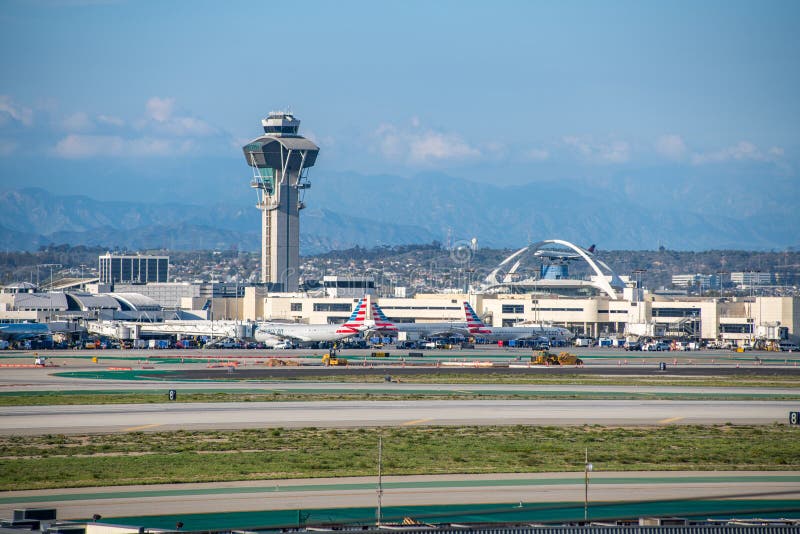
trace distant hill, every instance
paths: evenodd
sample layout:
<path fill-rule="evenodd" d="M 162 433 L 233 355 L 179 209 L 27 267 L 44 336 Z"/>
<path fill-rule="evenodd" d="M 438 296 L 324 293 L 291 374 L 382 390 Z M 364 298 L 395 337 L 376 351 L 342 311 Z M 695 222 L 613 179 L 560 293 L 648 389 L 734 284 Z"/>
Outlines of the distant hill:
<path fill-rule="evenodd" d="M 477 237 L 481 247 L 512 248 L 540 239 L 560 238 L 586 245 L 596 243 L 606 250 L 653 250 L 662 245 L 677 250 L 739 249 L 744 250 L 779 250 L 798 245 L 797 231 L 800 226 L 800 212 L 792 204 L 797 186 L 790 179 L 771 181 L 768 194 L 759 194 L 751 186 L 721 183 L 712 176 L 696 175 L 677 178 L 650 168 L 640 176 L 633 175 L 611 181 L 538 181 L 518 186 L 496 186 L 433 173 L 404 178 L 395 176 L 329 172 L 316 175 L 301 217 L 301 254 L 308 255 L 336 249 L 445 241 L 449 233 L 456 243 Z M 125 201 L 101 202 L 85 196 L 60 196 L 38 189 L 0 191 L 0 239 L 8 250 L 32 250 L 47 243 L 131 248 L 166 248 L 176 250 L 220 249 L 259 250 L 260 214 L 251 202 L 240 200 L 203 205 L 177 202 L 166 204 Z"/>
<path fill-rule="evenodd" d="M 420 226 L 444 241 L 449 227 L 457 240 L 478 237 L 481 246 L 514 247 L 542 239 L 561 238 L 581 244 L 599 243 L 606 249 L 631 250 L 653 250 L 662 245 L 679 250 L 737 249 L 756 250 L 781 249 L 798 244 L 797 231 L 800 227 L 800 213 L 789 199 L 796 199 L 796 185 L 790 179 L 772 184 L 768 195 L 749 187 L 718 183 L 709 176 L 688 177 L 680 180 L 654 172 L 645 177 L 632 176 L 625 181 L 571 182 L 542 181 L 516 186 L 499 186 L 469 181 L 439 174 L 424 174 L 408 180 L 394 176 L 330 175 L 315 180 L 312 200 L 343 212 L 386 222 L 391 221 Z M 340 185 L 347 182 L 345 193 Z"/>
<path fill-rule="evenodd" d="M 0 192 L 0 238 L 5 248 L 12 250 L 35 250 L 42 245 L 63 243 L 135 250 L 158 248 L 177 250 L 229 249 L 234 246 L 241 250 L 260 250 L 260 212 L 252 205 L 217 204 L 208 206 L 184 204 L 152 204 L 120 201 L 100 202 L 85 196 L 59 196 L 40 189 L 23 189 Z M 433 235 L 423 228 L 408 224 L 382 223 L 363 217 L 353 217 L 323 209 L 311 209 L 302 212 L 301 248 L 304 255 L 357 246 L 370 247 L 382 244 L 401 244 L 433 241 Z"/>

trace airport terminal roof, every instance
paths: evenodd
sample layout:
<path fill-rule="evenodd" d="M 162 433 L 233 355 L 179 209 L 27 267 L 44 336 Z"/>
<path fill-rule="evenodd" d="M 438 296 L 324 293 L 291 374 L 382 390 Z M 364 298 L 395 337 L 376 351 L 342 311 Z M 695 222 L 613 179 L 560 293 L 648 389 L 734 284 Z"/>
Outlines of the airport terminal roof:
<path fill-rule="evenodd" d="M 0 287 L 3 292 L 11 293 L 18 292 L 26 292 L 37 289 L 36 285 L 30 282 L 24 281 L 19 281 Z"/>
<path fill-rule="evenodd" d="M 70 293 L 66 295 L 76 303 L 78 308 L 82 311 L 101 309 L 110 309 L 119 310 L 123 308 L 120 303 L 110 295 L 102 294 L 96 295 L 88 293 Z"/>
<path fill-rule="evenodd" d="M 138 293 L 110 293 L 109 296 L 117 300 L 121 305 L 123 310 L 128 311 L 157 311 L 162 309 L 160 304 L 152 298 Z"/>
<path fill-rule="evenodd" d="M 14 296 L 14 302 L 13 307 L 18 310 L 54 310 L 65 311 L 69 308 L 65 293 L 16 293 Z"/>

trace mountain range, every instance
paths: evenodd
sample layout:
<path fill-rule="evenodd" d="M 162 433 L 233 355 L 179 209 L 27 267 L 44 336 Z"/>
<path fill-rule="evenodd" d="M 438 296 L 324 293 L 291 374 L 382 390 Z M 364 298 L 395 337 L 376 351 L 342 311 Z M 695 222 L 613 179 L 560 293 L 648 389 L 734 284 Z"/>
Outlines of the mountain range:
<path fill-rule="evenodd" d="M 514 247 L 542 239 L 560 238 L 586 245 L 594 242 L 607 249 L 655 249 L 662 245 L 679 250 L 730 249 L 781 249 L 798 244 L 797 231 L 800 226 L 800 214 L 789 201 L 797 188 L 789 180 L 773 182 L 768 196 L 741 186 L 716 183 L 712 180 L 655 179 L 659 171 L 650 169 L 646 179 L 634 176 L 612 182 L 540 181 L 514 186 L 500 186 L 431 173 L 408 177 L 329 172 L 317 178 L 305 201 L 310 206 L 301 213 L 301 251 L 304 255 L 349 247 L 421 243 L 451 239 L 456 244 L 476 238 L 481 246 Z M 159 248 L 182 250 L 221 249 L 259 250 L 261 216 L 253 204 L 238 199 L 204 204 L 174 202 L 162 204 L 128 200 L 100 201 L 81 195 L 57 195 L 42 189 L 26 188 L 0 192 L 0 238 L 7 250 L 34 250 L 44 244 L 94 245 L 133 250 Z"/>

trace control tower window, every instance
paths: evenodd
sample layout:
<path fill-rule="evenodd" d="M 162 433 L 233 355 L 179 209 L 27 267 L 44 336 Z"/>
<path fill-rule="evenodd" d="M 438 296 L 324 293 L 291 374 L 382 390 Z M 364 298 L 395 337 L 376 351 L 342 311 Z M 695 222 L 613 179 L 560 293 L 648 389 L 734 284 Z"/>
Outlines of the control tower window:
<path fill-rule="evenodd" d="M 259 167 L 257 170 L 261 181 L 265 186 L 268 191 L 272 191 L 274 188 L 274 182 L 275 170 L 271 168 L 267 168 Z"/>
<path fill-rule="evenodd" d="M 298 126 L 264 126 L 264 132 L 270 134 L 268 133 L 289 134 L 296 135 L 298 131 Z"/>

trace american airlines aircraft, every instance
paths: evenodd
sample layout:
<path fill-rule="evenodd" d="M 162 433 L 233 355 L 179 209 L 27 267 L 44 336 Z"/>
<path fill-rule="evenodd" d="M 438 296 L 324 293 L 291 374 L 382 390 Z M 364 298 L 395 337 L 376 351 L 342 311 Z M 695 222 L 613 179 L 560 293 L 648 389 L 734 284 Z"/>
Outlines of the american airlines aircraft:
<path fill-rule="evenodd" d="M 29 339 L 41 336 L 49 335 L 51 332 L 47 324 L 39 323 L 0 323 L 0 339 L 9 340 L 18 340 Z"/>
<path fill-rule="evenodd" d="M 526 339 L 536 339 L 545 338 L 549 340 L 570 340 L 573 336 L 571 331 L 562 327 L 548 327 L 539 325 L 535 326 L 503 327 L 492 327 L 485 325 L 468 302 L 464 302 L 464 310 L 468 328 L 470 335 L 486 339 L 490 341 L 504 341 Z"/>
<path fill-rule="evenodd" d="M 394 333 L 401 332 L 409 333 L 428 338 L 433 337 L 447 337 L 455 335 L 467 336 L 469 333 L 466 322 L 411 323 L 394 323 L 389 320 L 379 306 L 375 303 L 371 303 L 373 323 L 372 329 L 382 332 Z"/>
<path fill-rule="evenodd" d="M 371 322 L 366 320 L 367 310 L 366 300 L 362 297 L 346 323 L 338 325 L 334 324 L 308 324 L 286 323 L 259 323 L 254 332 L 254 339 L 259 342 L 274 343 L 279 340 L 287 340 L 303 342 L 337 341 L 355 335 L 368 329 L 372 326 Z"/>

